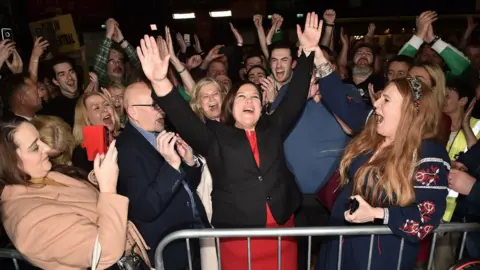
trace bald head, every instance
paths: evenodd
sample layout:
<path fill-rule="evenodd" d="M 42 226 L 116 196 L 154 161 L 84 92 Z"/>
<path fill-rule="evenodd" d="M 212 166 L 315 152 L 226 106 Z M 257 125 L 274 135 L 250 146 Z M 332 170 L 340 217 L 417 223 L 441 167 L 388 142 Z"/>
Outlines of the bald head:
<path fill-rule="evenodd" d="M 152 102 L 151 95 L 151 90 L 146 83 L 142 82 L 136 82 L 131 84 L 125 89 L 124 96 L 124 104 L 125 108 L 127 108 L 132 105 L 137 104 L 142 104 L 150 102 L 151 103 Z"/>
<path fill-rule="evenodd" d="M 146 131 L 153 132 L 161 132 L 164 128 L 164 121 L 165 114 L 154 102 L 151 96 L 151 89 L 145 82 L 138 82 L 131 84 L 125 89 L 124 98 L 124 104 L 128 119 Z"/>

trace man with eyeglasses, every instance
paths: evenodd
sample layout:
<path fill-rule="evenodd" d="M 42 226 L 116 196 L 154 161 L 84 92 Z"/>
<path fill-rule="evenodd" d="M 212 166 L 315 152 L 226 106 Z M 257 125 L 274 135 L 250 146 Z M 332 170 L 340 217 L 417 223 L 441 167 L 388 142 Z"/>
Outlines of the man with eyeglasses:
<path fill-rule="evenodd" d="M 134 47 L 125 39 L 119 27 L 118 22 L 111 18 L 106 21 L 106 38 L 100 43 L 99 51 L 96 56 L 93 70 L 97 75 L 99 80 L 100 86 L 104 86 L 108 83 L 113 83 L 125 85 L 127 84 L 126 73 L 124 54 L 126 55 L 132 68 L 138 70 L 140 69 L 140 63 Z"/>
<path fill-rule="evenodd" d="M 195 228 L 204 228 L 210 226 L 203 206 L 195 191 L 200 181 L 201 169 L 201 163 L 193 154 L 192 148 L 174 133 L 166 131 L 164 126 L 165 114 L 152 99 L 151 94 L 152 87 L 143 82 L 138 82 L 130 85 L 126 88 L 124 95 L 124 105 L 128 120 L 123 131 L 117 138 L 119 177 L 117 187 L 118 193 L 129 198 L 129 219 L 136 225 L 147 244 L 151 248 L 148 252 L 150 260 L 153 263 L 155 249 L 163 237 L 176 230 Z M 187 269 L 188 265 L 187 251 L 185 241 L 179 241 L 168 245 L 163 254 L 165 269 Z M 200 269 L 199 244 L 198 240 L 190 240 L 190 248 L 194 269 Z"/>

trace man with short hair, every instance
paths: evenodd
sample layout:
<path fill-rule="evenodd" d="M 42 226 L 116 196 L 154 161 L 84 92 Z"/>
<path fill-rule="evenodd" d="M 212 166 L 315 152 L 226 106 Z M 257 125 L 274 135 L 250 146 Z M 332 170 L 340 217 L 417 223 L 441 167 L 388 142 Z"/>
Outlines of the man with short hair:
<path fill-rule="evenodd" d="M 152 87 L 143 82 L 136 82 L 127 87 L 124 94 L 124 104 L 128 119 L 125 128 L 117 139 L 116 145 L 118 152 L 119 178 L 117 188 L 119 193 L 129 198 L 129 218 L 136 226 L 146 242 L 151 248 L 148 253 L 152 264 L 154 260 L 154 255 L 156 247 L 165 236 L 172 232 L 183 229 L 209 227 L 209 223 L 202 203 L 195 192 L 200 181 L 201 165 L 190 147 L 174 133 L 165 131 L 164 123 L 165 114 L 152 99 L 151 94 Z M 165 269 L 181 270 L 188 269 L 188 259 L 185 241 L 177 241 L 168 245 L 163 254 Z M 198 239 L 189 241 L 194 270 L 199 269 L 200 263 Z"/>
<path fill-rule="evenodd" d="M 51 60 L 52 75 L 51 82 L 60 88 L 61 95 L 55 98 L 48 103 L 47 103 L 41 114 L 57 116 L 61 118 L 72 127 L 74 126 L 75 108 L 79 94 L 78 87 L 78 79 L 73 60 L 71 58 L 64 56 L 58 56 Z"/>
<path fill-rule="evenodd" d="M 408 74 L 409 69 L 413 66 L 413 60 L 411 57 L 404 55 L 397 55 L 388 61 L 387 72 L 387 77 L 388 81 L 392 81 L 392 80 L 406 77 Z"/>
<path fill-rule="evenodd" d="M 3 91 L 5 95 L 5 99 L 8 104 L 11 114 L 5 115 L 5 119 L 12 117 L 20 117 L 30 121 L 42 107 L 42 100 L 38 90 L 37 84 L 30 78 L 29 74 L 20 73 L 18 74 L 14 74 L 5 79 Z"/>

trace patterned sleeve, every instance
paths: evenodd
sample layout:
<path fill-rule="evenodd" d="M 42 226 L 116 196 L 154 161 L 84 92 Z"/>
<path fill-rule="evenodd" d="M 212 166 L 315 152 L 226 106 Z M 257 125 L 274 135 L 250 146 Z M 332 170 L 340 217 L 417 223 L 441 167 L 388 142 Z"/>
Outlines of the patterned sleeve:
<path fill-rule="evenodd" d="M 110 49 L 112 45 L 112 40 L 108 38 L 105 38 L 100 44 L 99 49 L 95 58 L 95 62 L 93 67 L 93 71 L 95 72 L 98 77 L 99 82 L 100 86 L 104 86 L 108 81 L 107 67 L 108 61 L 108 57 Z"/>
<path fill-rule="evenodd" d="M 142 70 L 140 61 L 136 52 L 136 50 L 129 42 L 128 44 L 124 49 L 125 53 L 127 56 L 129 60 L 132 67 L 133 68 L 137 70 Z"/>
<path fill-rule="evenodd" d="M 384 223 L 387 224 L 395 235 L 402 237 L 411 242 L 419 242 L 435 229 L 440 223 L 446 208 L 446 203 L 448 180 L 448 175 L 450 168 L 450 161 L 444 147 L 439 144 L 434 143 L 422 148 L 421 156 L 413 179 L 415 195 L 415 202 L 410 206 L 402 207 L 396 206 L 385 208 L 385 214 Z"/>

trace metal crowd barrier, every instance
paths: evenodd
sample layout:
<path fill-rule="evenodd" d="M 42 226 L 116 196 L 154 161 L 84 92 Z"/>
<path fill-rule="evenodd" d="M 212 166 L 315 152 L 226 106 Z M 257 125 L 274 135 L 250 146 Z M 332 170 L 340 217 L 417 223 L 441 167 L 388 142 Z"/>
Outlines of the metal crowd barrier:
<path fill-rule="evenodd" d="M 190 249 L 190 239 L 193 238 L 216 238 L 217 247 L 219 247 L 219 238 L 247 238 L 248 266 L 248 270 L 251 270 L 251 263 L 250 244 L 251 238 L 264 237 L 278 237 L 278 270 L 281 270 L 281 240 L 283 236 L 308 237 L 308 253 L 307 270 L 311 270 L 311 258 L 312 236 L 339 236 L 339 249 L 337 269 L 341 270 L 342 242 L 343 236 L 362 235 L 371 235 L 368 263 L 368 270 L 370 270 L 374 240 L 374 235 L 379 235 L 392 234 L 391 230 L 386 226 L 356 226 L 354 227 L 346 226 L 340 227 L 313 227 L 291 228 L 277 228 L 273 229 L 269 228 L 249 229 L 193 229 L 176 231 L 166 236 L 159 244 L 155 252 L 155 270 L 164 270 L 163 251 L 168 244 L 176 240 L 185 239 L 186 243 L 188 257 L 189 269 L 192 270 L 192 261 Z M 465 247 L 467 233 L 473 231 L 480 231 L 480 223 L 447 223 L 441 225 L 434 231 L 431 246 L 428 263 L 428 270 L 432 268 L 434 249 L 436 242 L 439 233 L 454 232 L 463 232 L 463 235 L 458 260 L 462 259 Z M 401 261 L 404 244 L 403 237 L 400 244 L 399 257 L 397 264 L 397 269 L 401 269 Z M 221 270 L 220 259 L 221 261 L 221 250 L 217 248 L 218 269 Z"/>
<path fill-rule="evenodd" d="M 7 258 L 12 259 L 13 263 L 15 269 L 18 270 L 20 269 L 18 262 L 18 260 L 24 260 L 23 256 L 16 250 L 12 248 L 0 248 L 0 258 Z"/>

